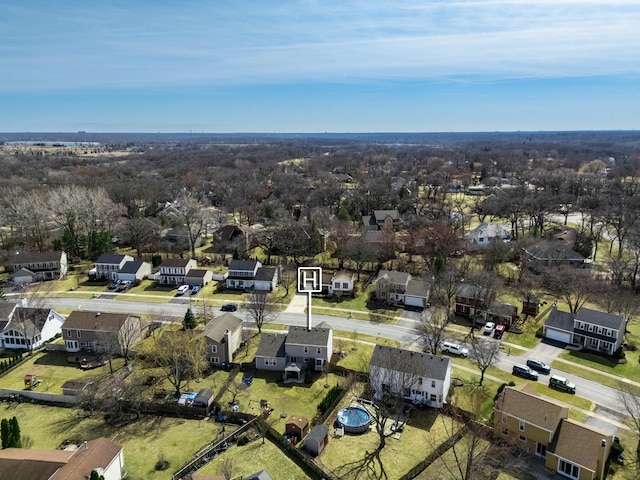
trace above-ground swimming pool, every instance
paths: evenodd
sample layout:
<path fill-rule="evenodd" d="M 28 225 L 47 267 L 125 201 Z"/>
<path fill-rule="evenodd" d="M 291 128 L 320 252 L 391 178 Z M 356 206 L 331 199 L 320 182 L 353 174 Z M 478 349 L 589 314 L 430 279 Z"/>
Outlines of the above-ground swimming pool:
<path fill-rule="evenodd" d="M 337 415 L 337 421 L 344 429 L 345 433 L 352 433 L 356 434 L 363 433 L 369 430 L 369 425 L 371 421 L 371 416 L 364 408 L 358 407 L 347 407 L 340 410 Z"/>

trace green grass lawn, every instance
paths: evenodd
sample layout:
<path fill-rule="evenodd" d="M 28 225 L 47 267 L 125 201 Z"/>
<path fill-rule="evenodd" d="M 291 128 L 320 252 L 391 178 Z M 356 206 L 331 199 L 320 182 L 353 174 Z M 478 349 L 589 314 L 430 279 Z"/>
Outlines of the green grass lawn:
<path fill-rule="evenodd" d="M 105 424 L 100 415 L 86 416 L 74 409 L 18 403 L 0 404 L 0 418 L 17 417 L 22 433 L 31 439 L 33 449 L 56 449 L 64 440 L 71 440 L 78 443 L 100 437 L 113 439 L 124 447 L 125 470 L 129 472 L 128 478 L 132 480 L 171 480 L 173 472 L 185 464 L 205 445 L 212 441 L 220 435 L 222 426 L 212 422 L 164 417 L 145 416 L 127 425 L 115 427 Z M 164 471 L 155 471 L 154 464 L 162 458 L 169 462 L 170 468 Z"/>
<path fill-rule="evenodd" d="M 105 378 L 109 375 L 109 365 L 89 370 L 84 370 L 73 364 L 67 363 L 67 352 L 50 352 L 43 351 L 35 353 L 1 378 L 2 387 L 21 391 L 24 387 L 24 375 L 37 375 L 43 382 L 36 387 L 35 391 L 62 394 L 62 385 L 68 380 L 91 380 L 98 381 Z M 124 360 L 116 358 L 113 362 L 114 370 L 121 368 L 124 364 Z"/>
<path fill-rule="evenodd" d="M 232 462 L 233 468 L 233 478 L 243 478 L 265 469 L 273 480 L 297 480 L 307 478 L 306 473 L 274 444 L 266 439 L 263 444 L 262 439 L 257 439 L 246 445 L 242 446 L 234 445 L 221 455 L 198 471 L 198 474 L 216 475 L 220 473 L 221 464 L 224 460 Z"/>

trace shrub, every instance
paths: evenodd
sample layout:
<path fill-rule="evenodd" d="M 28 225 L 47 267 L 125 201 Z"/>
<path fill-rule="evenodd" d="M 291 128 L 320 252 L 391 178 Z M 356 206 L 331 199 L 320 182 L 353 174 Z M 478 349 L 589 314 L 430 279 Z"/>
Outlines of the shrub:
<path fill-rule="evenodd" d="M 249 443 L 249 439 L 245 436 L 242 436 L 238 438 L 237 442 L 237 446 L 243 446 L 248 444 Z"/>
<path fill-rule="evenodd" d="M 339 398 L 343 391 L 343 388 L 337 385 L 329 390 L 323 399 L 319 404 L 317 408 L 318 412 L 322 415 L 328 410 L 337 398 Z"/>
<path fill-rule="evenodd" d="M 544 327 L 542 326 L 540 326 L 537 330 L 535 334 L 536 337 L 538 338 L 542 338 L 543 336 Z"/>

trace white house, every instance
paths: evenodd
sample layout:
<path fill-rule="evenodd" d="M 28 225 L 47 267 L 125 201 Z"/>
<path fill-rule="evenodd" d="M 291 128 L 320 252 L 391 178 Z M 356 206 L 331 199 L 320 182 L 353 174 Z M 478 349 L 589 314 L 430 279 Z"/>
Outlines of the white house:
<path fill-rule="evenodd" d="M 156 277 L 161 285 L 181 285 L 185 283 L 185 278 L 190 269 L 197 268 L 197 263 L 195 259 L 190 259 L 173 258 L 169 259 L 165 259 L 161 265 L 159 273 Z"/>
<path fill-rule="evenodd" d="M 62 326 L 65 320 L 59 313 L 47 308 L 33 308 L 18 306 L 14 307 L 6 319 L 0 319 L 0 348 L 33 350 L 42 347 L 46 341 L 53 339 L 57 334 L 61 334 L 62 330 Z"/>
<path fill-rule="evenodd" d="M 513 241 L 513 237 L 506 229 L 499 225 L 494 223 L 487 223 L 483 222 L 474 229 L 465 235 L 465 238 L 471 243 L 473 248 L 483 248 L 489 245 L 494 238 L 505 242 Z"/>
<path fill-rule="evenodd" d="M 441 408 L 445 404 L 451 383 L 452 363 L 450 358 L 419 352 L 379 345 L 376 345 L 370 363 L 370 384 L 376 399 L 381 400 L 386 395 L 400 397 L 411 402 L 437 408 Z"/>
<path fill-rule="evenodd" d="M 50 280 L 54 280 L 59 279 L 67 274 L 68 265 L 66 252 L 61 251 L 56 251 L 52 252 L 26 252 L 12 256 L 9 260 L 10 264 L 10 271 L 14 273 L 22 269 L 27 269 L 35 274 L 35 281 Z"/>
<path fill-rule="evenodd" d="M 276 268 L 263 267 L 259 261 L 251 260 L 235 260 L 233 259 L 229 261 L 229 268 L 226 283 L 227 288 L 232 289 L 252 289 L 266 291 L 272 291 L 277 287 L 278 279 L 278 272 Z"/>
<path fill-rule="evenodd" d="M 328 285 L 328 291 L 329 295 L 341 296 L 353 294 L 354 283 L 356 278 L 355 273 L 346 270 L 342 270 L 333 274 Z"/>
<path fill-rule="evenodd" d="M 380 270 L 376 281 L 376 297 L 380 300 L 392 304 L 399 304 L 405 306 L 420 308 L 425 308 L 430 294 L 430 283 L 426 281 L 422 280 L 413 279 L 409 273 L 396 271 Z"/>
<path fill-rule="evenodd" d="M 150 263 L 136 260 L 131 260 L 124 263 L 124 264 L 117 273 L 117 279 L 121 281 L 128 281 L 132 282 L 141 281 L 151 274 L 152 267 Z"/>
<path fill-rule="evenodd" d="M 120 280 L 119 276 L 119 272 L 127 262 L 135 260 L 130 255 L 104 253 L 103 252 L 95 262 L 96 279 L 101 280 L 110 280 L 108 281 Z"/>

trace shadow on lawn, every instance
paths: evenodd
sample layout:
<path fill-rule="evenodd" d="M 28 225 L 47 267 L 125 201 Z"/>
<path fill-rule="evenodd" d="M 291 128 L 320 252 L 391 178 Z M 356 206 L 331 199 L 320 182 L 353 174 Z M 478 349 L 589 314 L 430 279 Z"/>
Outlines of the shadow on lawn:
<path fill-rule="evenodd" d="M 618 360 L 613 357 L 604 355 L 600 355 L 596 353 L 590 353 L 582 351 L 576 350 L 571 350 L 569 355 L 591 362 L 597 363 L 604 366 L 609 367 L 614 367 L 618 365 Z"/>
<path fill-rule="evenodd" d="M 67 360 L 68 353 L 60 351 L 47 351 L 39 358 L 34 361 L 34 364 L 41 365 L 60 366 L 77 367 L 74 365 L 69 363 Z"/>

